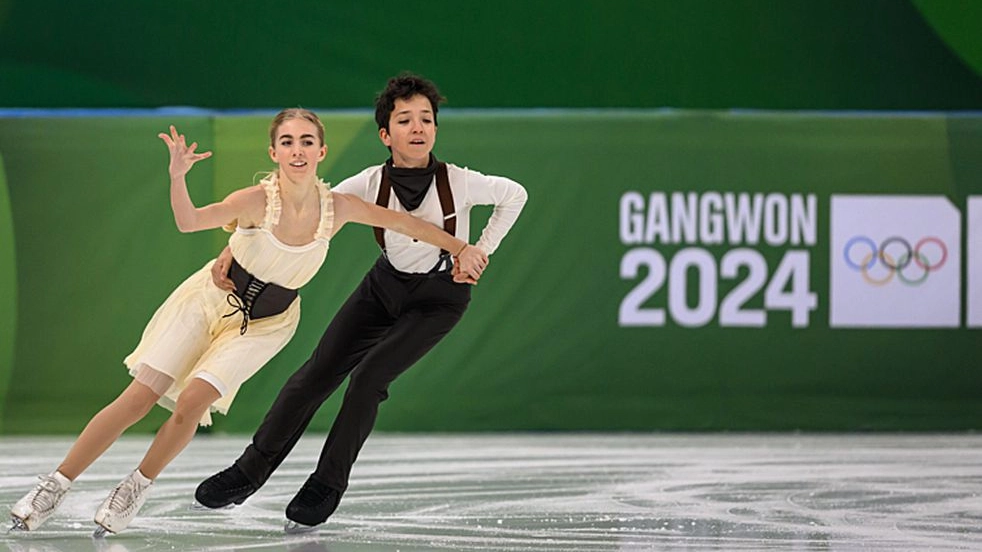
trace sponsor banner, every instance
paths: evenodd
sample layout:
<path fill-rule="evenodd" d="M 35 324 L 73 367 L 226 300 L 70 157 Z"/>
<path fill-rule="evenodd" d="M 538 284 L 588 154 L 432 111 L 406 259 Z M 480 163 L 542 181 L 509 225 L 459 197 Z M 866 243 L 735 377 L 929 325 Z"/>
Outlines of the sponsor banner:
<path fill-rule="evenodd" d="M 816 244 L 818 213 L 816 196 L 812 194 L 686 192 L 641 194 L 632 190 L 621 196 L 619 232 L 622 245 L 634 246 L 621 259 L 620 274 L 622 279 L 637 282 L 620 303 L 618 322 L 620 327 L 664 326 L 668 320 L 682 327 L 696 328 L 715 323 L 722 327 L 766 327 L 771 312 L 786 311 L 791 312 L 791 325 L 796 328 L 806 328 L 818 300 L 810 285 L 810 248 Z M 770 263 L 765 251 L 782 253 L 779 261 Z M 649 306 L 652 300 L 664 298 L 665 307 Z M 752 301 L 757 296 L 763 297 L 760 306 Z M 674 254 L 669 249 L 682 245 Z"/>
<path fill-rule="evenodd" d="M 783 113 L 669 112 L 449 113 L 436 156 L 490 174 L 506 175 L 526 185 L 531 200 L 497 251 L 460 325 L 395 383 L 375 427 L 387 431 L 685 430 L 977 430 L 982 419 L 982 372 L 976 369 L 982 300 L 982 116 Z M 76 432 L 82 415 L 96 411 L 130 380 L 120 360 L 132 350 L 151 315 L 176 285 L 217 255 L 229 237 L 226 232 L 178 233 L 167 197 L 167 162 L 157 134 L 171 123 L 217 155 L 192 172 L 188 189 L 199 205 L 254 182 L 253 174 L 271 168 L 266 149 L 268 114 L 173 117 L 0 118 L 0 146 L 5 164 L 10 217 L 0 219 L 0 292 L 0 319 L 17 331 L 0 332 L 0 358 L 12 358 L 0 432 Z M 252 434 L 285 380 L 306 361 L 325 329 L 379 255 L 369 227 L 351 224 L 334 238 L 326 265 L 302 291 L 304 313 L 293 341 L 241 388 L 229 417 L 217 417 L 212 431 Z M 343 113 L 323 116 L 331 155 L 320 176 L 334 183 L 388 157 L 369 116 Z M 310 431 L 329 431 L 344 394 L 338 392 L 311 422 Z M 476 241 L 493 210 L 480 205 L 472 213 L 470 238 Z M 157 408 L 132 431 L 154 431 L 169 413 Z"/>
<path fill-rule="evenodd" d="M 956 327 L 960 326 L 961 218 L 959 210 L 944 196 L 833 195 L 831 199 L 830 228 L 830 327 L 888 327 L 909 328 Z"/>

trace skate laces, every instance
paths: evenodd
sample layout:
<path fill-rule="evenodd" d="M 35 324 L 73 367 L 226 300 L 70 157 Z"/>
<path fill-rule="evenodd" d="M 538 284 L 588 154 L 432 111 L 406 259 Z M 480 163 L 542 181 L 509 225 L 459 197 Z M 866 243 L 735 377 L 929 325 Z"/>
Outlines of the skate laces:
<path fill-rule="evenodd" d="M 67 490 L 63 489 L 56 478 L 49 474 L 39 475 L 40 482 L 35 489 L 35 495 L 31 500 L 31 505 L 34 510 L 40 512 L 46 512 L 57 507 L 61 496 L 63 496 Z"/>
<path fill-rule="evenodd" d="M 138 484 L 132 475 L 122 481 L 113 491 L 109 501 L 108 509 L 113 512 L 122 514 L 126 513 L 136 505 L 136 500 L 149 485 L 145 487 Z"/>

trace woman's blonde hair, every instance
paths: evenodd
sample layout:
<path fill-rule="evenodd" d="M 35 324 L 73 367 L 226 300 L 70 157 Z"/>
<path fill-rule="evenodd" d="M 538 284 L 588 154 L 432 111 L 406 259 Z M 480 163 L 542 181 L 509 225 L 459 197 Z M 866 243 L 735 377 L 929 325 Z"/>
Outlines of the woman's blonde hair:
<path fill-rule="evenodd" d="M 279 127 L 286 121 L 292 119 L 303 119 L 313 123 L 317 128 L 321 147 L 325 144 L 325 133 L 324 126 L 317 115 L 309 110 L 301 108 L 287 108 L 278 113 L 273 119 L 270 125 L 269 131 L 270 139 L 270 145 L 275 147 L 276 133 Z"/>

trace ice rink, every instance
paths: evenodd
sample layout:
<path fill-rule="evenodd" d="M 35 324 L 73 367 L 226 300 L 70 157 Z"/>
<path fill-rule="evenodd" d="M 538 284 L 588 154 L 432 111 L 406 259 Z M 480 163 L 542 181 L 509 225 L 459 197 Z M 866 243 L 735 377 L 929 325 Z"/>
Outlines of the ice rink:
<path fill-rule="evenodd" d="M 94 510 L 116 482 L 139 463 L 150 437 L 125 437 L 77 481 L 57 514 L 37 532 L 5 532 L 0 550 L 44 552 L 177 550 L 296 551 L 311 552 L 459 550 L 510 551 L 695 551 L 702 550 L 885 551 L 982 550 L 982 435 L 862 434 L 840 435 L 780 434 L 497 434 L 437 435 L 375 434 L 368 440 L 338 512 L 314 533 L 290 536 L 283 532 L 284 508 L 314 466 L 324 436 L 307 435 L 269 483 L 240 507 L 215 512 L 189 509 L 196 483 L 232 462 L 248 442 L 248 436 L 199 436 L 156 482 L 148 502 L 128 530 L 104 539 L 92 539 Z M 0 496 L 6 510 L 36 483 L 37 474 L 53 470 L 72 442 L 67 438 L 0 438 Z"/>

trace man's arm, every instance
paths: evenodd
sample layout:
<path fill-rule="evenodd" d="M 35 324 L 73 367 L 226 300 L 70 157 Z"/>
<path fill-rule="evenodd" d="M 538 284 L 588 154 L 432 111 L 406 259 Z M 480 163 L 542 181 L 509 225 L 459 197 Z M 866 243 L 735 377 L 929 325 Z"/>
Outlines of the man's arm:
<path fill-rule="evenodd" d="M 495 251 L 518 218 L 528 199 L 527 191 L 522 185 L 506 177 L 485 175 L 476 171 L 458 168 L 463 174 L 468 203 L 475 205 L 493 205 L 493 212 L 475 245 L 489 255 Z"/>
<path fill-rule="evenodd" d="M 231 266 L 232 259 L 232 255 L 230 247 L 226 246 L 215 261 L 211 269 L 211 273 L 213 282 L 220 289 L 230 292 L 235 292 L 235 287 L 234 282 L 228 277 L 228 273 Z"/>

